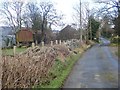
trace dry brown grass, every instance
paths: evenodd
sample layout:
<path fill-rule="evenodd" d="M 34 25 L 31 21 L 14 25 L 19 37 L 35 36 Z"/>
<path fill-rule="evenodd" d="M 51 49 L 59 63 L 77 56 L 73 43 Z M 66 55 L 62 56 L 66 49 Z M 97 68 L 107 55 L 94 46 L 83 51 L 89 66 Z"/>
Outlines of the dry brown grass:
<path fill-rule="evenodd" d="M 14 57 L 10 57 L 10 56 L 3 57 L 3 62 L 4 62 L 3 66 L 3 70 L 2 85 L 3 88 L 26 88 L 41 84 L 41 83 L 46 82 L 48 77 L 48 73 L 53 64 L 56 59 L 56 57 L 62 55 L 63 58 L 70 54 L 69 53 L 68 48 L 64 46 L 58 46 L 60 45 L 53 47 L 35 47 L 34 49 L 30 48 L 23 53 Z"/>
<path fill-rule="evenodd" d="M 69 51 L 71 50 L 69 45 L 60 45 L 48 46 L 40 47 L 36 46 L 35 48 L 29 48 L 25 51 L 19 54 L 14 57 L 8 56 L 4 56 L 2 60 L 3 60 L 3 69 L 2 84 L 2 88 L 32 88 L 30 87 L 40 85 L 44 83 L 49 83 L 49 76 L 48 74 L 55 62 L 56 58 L 60 58 L 60 59 L 63 63 L 66 57 L 71 54 L 69 53 L 78 52 L 83 52 L 83 49 L 87 46 L 84 44 L 81 46 L 84 47 L 80 49 L 79 50 L 80 46 L 77 40 L 75 43 L 74 41 L 75 47 L 73 44 L 73 47 L 77 48 L 77 49 L 73 51 Z M 75 44 L 77 43 L 78 45 Z M 71 43 L 70 44 L 71 46 Z"/>

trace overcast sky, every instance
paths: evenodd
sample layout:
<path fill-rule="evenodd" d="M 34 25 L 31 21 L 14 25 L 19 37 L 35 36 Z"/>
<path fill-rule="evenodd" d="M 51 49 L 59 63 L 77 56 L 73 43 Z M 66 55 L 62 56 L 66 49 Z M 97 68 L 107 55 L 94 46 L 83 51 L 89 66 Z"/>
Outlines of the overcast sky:
<path fill-rule="evenodd" d="M 79 2 L 79 0 L 50 0 L 57 3 L 56 8 L 57 6 L 57 9 L 62 11 L 64 15 L 65 13 L 66 17 L 70 17 L 68 18 L 66 18 L 66 22 L 69 23 L 73 21 L 72 18 L 73 13 L 74 11 L 73 7 L 75 7 Z M 92 0 L 86 0 L 82 0 L 82 2 L 87 2 L 90 1 L 88 2 L 92 3 Z"/>
<path fill-rule="evenodd" d="M 79 3 L 79 0 L 47 0 L 48 1 L 50 1 L 54 3 L 55 4 L 55 8 L 64 15 L 65 15 L 63 21 L 64 23 L 69 24 L 74 23 L 73 18 L 73 14 L 74 10 L 73 7 Z M 84 3 L 85 2 L 89 2 L 89 5 L 90 9 L 94 7 L 95 5 L 93 2 L 93 0 L 80 0 Z M 26 2 L 30 1 L 33 2 L 37 1 L 38 2 L 42 1 L 46 1 L 46 0 L 20 0 Z M 5 1 L 15 1 L 13 0 L 0 0 L 0 2 Z M 53 28 L 55 28 L 54 26 Z"/>
<path fill-rule="evenodd" d="M 64 15 L 65 15 L 63 21 L 65 22 L 63 23 L 69 24 L 74 23 L 73 17 L 74 11 L 73 7 L 75 7 L 78 3 L 79 5 L 79 2 L 80 0 L 49 0 L 55 3 L 56 5 L 56 9 L 60 10 Z M 83 4 L 84 3 L 88 2 L 89 4 L 89 8 L 92 9 L 94 7 L 96 7 L 93 1 L 94 0 L 81 0 Z"/>

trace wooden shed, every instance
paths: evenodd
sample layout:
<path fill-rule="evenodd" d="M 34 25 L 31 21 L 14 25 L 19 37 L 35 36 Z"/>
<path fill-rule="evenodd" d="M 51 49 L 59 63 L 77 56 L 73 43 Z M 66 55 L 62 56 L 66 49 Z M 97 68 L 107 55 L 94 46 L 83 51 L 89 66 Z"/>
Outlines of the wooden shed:
<path fill-rule="evenodd" d="M 34 41 L 33 36 L 34 36 L 33 32 L 27 29 L 22 29 L 16 33 L 16 40 L 17 42 L 21 42 L 25 43 L 32 42 Z"/>

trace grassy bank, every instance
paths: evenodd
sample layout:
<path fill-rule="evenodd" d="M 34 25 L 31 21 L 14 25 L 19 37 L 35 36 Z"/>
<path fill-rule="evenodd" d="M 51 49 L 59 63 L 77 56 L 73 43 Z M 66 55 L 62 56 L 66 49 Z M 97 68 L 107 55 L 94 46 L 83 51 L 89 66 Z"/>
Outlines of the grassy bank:
<path fill-rule="evenodd" d="M 118 47 L 118 53 L 116 53 L 120 59 L 120 47 Z"/>
<path fill-rule="evenodd" d="M 115 53 L 118 57 L 119 60 L 120 56 L 120 46 L 119 46 L 117 51 Z"/>
<path fill-rule="evenodd" d="M 115 50 L 115 52 L 113 54 L 115 54 L 117 56 L 120 57 L 120 52 L 119 52 L 120 51 L 120 43 L 112 43 L 110 44 L 111 47 L 114 47 L 117 48 L 117 50 Z M 114 51 L 114 50 L 113 50 Z"/>
<path fill-rule="evenodd" d="M 53 67 L 50 69 L 49 76 L 46 80 L 47 81 L 38 86 L 35 86 L 35 90 L 39 88 L 61 88 L 63 85 L 65 80 L 68 76 L 77 60 L 79 60 L 80 57 L 82 53 L 81 54 L 78 50 L 77 54 L 73 54 L 73 53 L 70 55 L 65 59 L 65 62 L 61 62 L 61 60 L 57 59 L 56 60 Z"/>
<path fill-rule="evenodd" d="M 36 88 L 60 88 L 63 84 L 64 81 L 69 74 L 72 68 L 75 63 L 79 58 L 80 57 L 80 53 L 76 54 L 72 54 L 64 60 L 66 61 L 64 62 L 62 62 L 58 59 L 56 59 L 56 61 L 54 65 L 51 69 L 49 75 L 49 80 L 48 80 L 44 83 L 43 83 L 39 86 Z"/>

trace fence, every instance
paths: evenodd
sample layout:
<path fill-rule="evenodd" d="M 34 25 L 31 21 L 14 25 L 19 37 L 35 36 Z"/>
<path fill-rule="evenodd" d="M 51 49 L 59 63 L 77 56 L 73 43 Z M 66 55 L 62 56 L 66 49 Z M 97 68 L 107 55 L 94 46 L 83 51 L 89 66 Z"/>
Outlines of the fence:
<path fill-rule="evenodd" d="M 80 41 L 76 39 L 73 39 L 64 41 L 58 40 L 52 41 L 51 40 L 49 44 L 44 44 L 46 43 L 42 42 L 41 43 L 39 46 L 41 47 L 48 46 L 61 45 L 65 45 L 69 47 L 71 49 L 72 49 L 76 48 L 80 46 Z M 13 53 L 15 56 L 16 52 L 16 46 L 14 46 L 13 49 Z M 32 46 L 33 49 L 35 47 L 35 43 L 32 43 L 31 47 Z"/>

